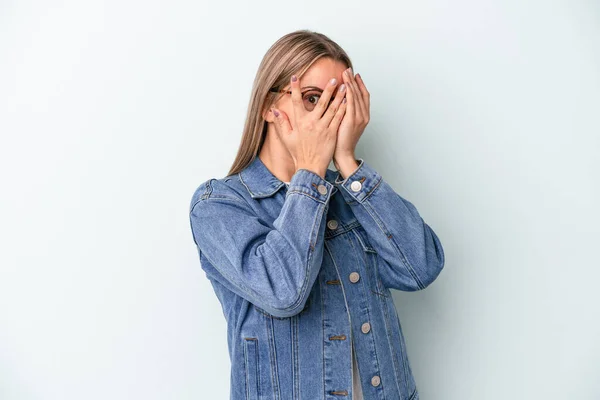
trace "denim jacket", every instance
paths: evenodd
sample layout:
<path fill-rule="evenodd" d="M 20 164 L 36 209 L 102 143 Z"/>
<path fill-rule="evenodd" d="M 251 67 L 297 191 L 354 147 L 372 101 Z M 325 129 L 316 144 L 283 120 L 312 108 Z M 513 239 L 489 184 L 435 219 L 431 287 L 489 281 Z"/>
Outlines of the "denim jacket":
<path fill-rule="evenodd" d="M 296 170 L 288 185 L 274 176 L 258 156 L 240 172 L 223 178 L 208 179 L 195 190 L 190 205 L 190 225 L 202 267 L 218 298 L 227 324 L 228 350 L 231 364 L 229 400 L 352 400 L 352 351 L 356 356 L 364 400 L 419 400 L 419 394 L 410 366 L 403 333 L 390 290 L 414 291 L 424 289 L 434 281 L 444 266 L 444 253 L 439 238 L 420 216 L 414 205 L 396 193 L 377 171 L 361 158 L 357 169 L 344 180 L 338 172 L 328 169 L 324 178 L 307 169 Z"/>

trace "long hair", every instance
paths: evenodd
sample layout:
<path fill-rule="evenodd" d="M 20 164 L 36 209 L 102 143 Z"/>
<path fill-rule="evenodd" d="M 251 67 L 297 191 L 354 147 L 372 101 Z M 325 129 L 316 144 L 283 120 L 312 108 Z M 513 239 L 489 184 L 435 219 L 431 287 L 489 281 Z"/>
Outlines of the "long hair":
<path fill-rule="evenodd" d="M 260 64 L 254 81 L 240 145 L 234 161 L 227 176 L 238 173 L 246 167 L 259 153 L 266 136 L 268 123 L 263 117 L 263 113 L 271 107 L 283 94 L 270 91 L 271 88 L 281 88 L 289 83 L 294 73 L 300 78 L 312 64 L 322 57 L 326 57 L 344 63 L 348 68 L 353 68 L 350 58 L 340 46 L 323 34 L 303 29 L 286 34 L 274 43 L 267 51 Z"/>

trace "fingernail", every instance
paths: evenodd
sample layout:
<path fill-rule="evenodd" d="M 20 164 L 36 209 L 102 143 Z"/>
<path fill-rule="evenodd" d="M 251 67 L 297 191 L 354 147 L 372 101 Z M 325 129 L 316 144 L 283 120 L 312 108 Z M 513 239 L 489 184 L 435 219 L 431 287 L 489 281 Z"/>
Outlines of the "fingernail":
<path fill-rule="evenodd" d="M 342 103 L 346 103 L 347 102 L 347 98 L 345 96 L 344 99 L 343 98 Z"/>
<path fill-rule="evenodd" d="M 276 117 L 277 117 L 281 114 L 275 109 L 273 109 L 273 112 Z"/>
<path fill-rule="evenodd" d="M 297 79 L 296 75 L 292 75 L 291 79 L 294 83 L 295 81 L 296 83 Z"/>
<path fill-rule="evenodd" d="M 362 79 L 362 78 L 358 72 L 356 75 L 358 78 Z"/>
<path fill-rule="evenodd" d="M 344 91 L 346 87 L 345 84 L 343 84 L 339 87 L 339 91 L 342 92 Z"/>
<path fill-rule="evenodd" d="M 330 81 L 331 86 L 332 85 L 335 85 L 337 81 L 336 78 L 332 78 Z"/>

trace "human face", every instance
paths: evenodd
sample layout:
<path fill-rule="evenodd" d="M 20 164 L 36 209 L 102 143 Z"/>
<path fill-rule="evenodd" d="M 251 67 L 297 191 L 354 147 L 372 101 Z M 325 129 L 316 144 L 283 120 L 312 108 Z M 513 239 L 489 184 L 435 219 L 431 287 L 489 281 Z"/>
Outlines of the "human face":
<path fill-rule="evenodd" d="M 336 88 L 331 97 L 330 102 L 334 99 L 339 87 L 343 82 L 342 73 L 348 68 L 344 63 L 327 58 L 321 58 L 310 67 L 300 79 L 300 86 L 303 98 L 303 103 L 306 110 L 310 112 L 315 107 L 321 96 L 321 94 L 332 78 L 337 80 Z M 286 113 L 293 127 L 296 124 L 292 102 L 290 94 L 285 93 L 274 105 L 274 107 Z M 274 122 L 274 115 L 268 111 L 266 120 L 270 122 Z M 291 87 L 288 83 L 281 91 L 289 91 Z"/>

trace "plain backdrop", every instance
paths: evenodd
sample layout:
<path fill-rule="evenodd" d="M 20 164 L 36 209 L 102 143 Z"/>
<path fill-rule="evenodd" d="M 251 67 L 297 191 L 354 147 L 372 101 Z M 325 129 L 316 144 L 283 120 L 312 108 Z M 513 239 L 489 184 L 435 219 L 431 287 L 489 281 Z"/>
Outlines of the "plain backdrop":
<path fill-rule="evenodd" d="M 188 205 L 194 189 L 207 178 L 225 176 L 237 150 L 256 69 L 268 47 L 285 33 L 304 28 L 324 33 L 346 49 L 371 93 L 371 121 L 356 150 L 404 197 L 412 202 L 440 237 L 446 253 L 446 267 L 436 281 L 422 292 L 394 292 L 421 400 L 600 399 L 600 211 L 600 4 L 596 1 L 489 1 L 203 2 L 178 0 L 32 1 L 1 0 L 0 5 L 0 387 L 1 400 L 154 400 L 229 399 L 229 368 L 225 321 L 218 301 L 200 265 L 188 222 Z"/>

